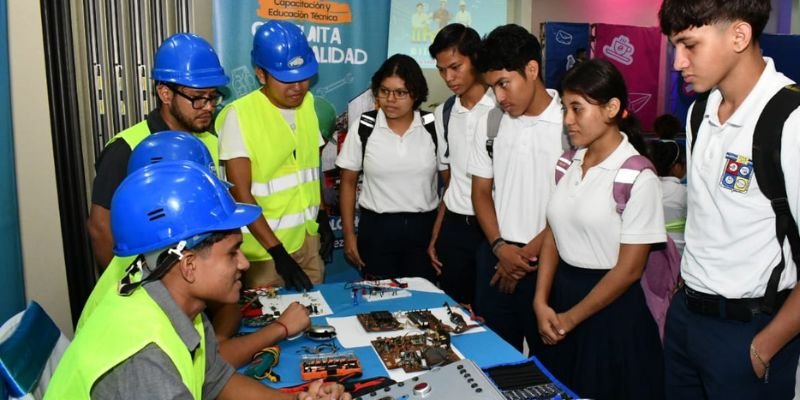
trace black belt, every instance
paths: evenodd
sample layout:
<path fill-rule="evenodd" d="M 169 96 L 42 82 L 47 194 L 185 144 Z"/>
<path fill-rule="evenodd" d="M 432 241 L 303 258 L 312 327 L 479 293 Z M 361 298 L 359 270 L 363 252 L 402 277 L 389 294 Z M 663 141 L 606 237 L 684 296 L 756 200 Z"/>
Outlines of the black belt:
<path fill-rule="evenodd" d="M 687 307 L 690 311 L 700 314 L 724 319 L 745 322 L 751 321 L 754 315 L 765 312 L 762 308 L 764 302 L 763 297 L 757 298 L 728 299 L 721 296 L 708 294 L 696 291 L 688 287 L 684 286 L 685 296 Z M 779 292 L 777 296 L 777 307 L 774 309 L 777 311 L 792 291 L 787 289 Z"/>
<path fill-rule="evenodd" d="M 477 218 L 473 215 L 466 215 L 460 214 L 453 212 L 446 208 L 445 213 L 446 218 L 455 220 L 459 222 L 463 222 L 464 224 L 473 226 L 477 226 L 478 224 Z"/>

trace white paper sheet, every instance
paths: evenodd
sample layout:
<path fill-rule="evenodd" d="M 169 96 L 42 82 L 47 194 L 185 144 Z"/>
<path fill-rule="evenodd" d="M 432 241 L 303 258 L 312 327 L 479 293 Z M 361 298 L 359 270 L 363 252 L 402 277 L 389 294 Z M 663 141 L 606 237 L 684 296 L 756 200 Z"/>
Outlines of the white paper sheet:
<path fill-rule="evenodd" d="M 266 314 L 273 314 L 276 310 L 282 313 L 292 302 L 298 302 L 305 306 L 316 306 L 317 312 L 310 315 L 312 317 L 330 315 L 334 313 L 322 295 L 320 291 L 311 291 L 313 292 L 290 294 L 281 294 L 274 298 L 270 298 L 266 296 L 260 296 L 259 299 L 262 305 L 262 311 Z"/>

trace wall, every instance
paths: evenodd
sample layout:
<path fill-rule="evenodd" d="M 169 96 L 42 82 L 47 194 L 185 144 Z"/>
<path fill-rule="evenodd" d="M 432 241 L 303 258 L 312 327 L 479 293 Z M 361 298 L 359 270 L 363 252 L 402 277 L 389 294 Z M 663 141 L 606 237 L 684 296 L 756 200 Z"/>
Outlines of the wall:
<path fill-rule="evenodd" d="M 26 299 L 39 302 L 65 334 L 72 336 L 72 325 L 66 279 L 57 198 L 49 113 L 47 102 L 47 93 L 40 6 L 38 1 L 9 1 L 8 6 L 8 25 L 13 129 L 15 146 L 17 186 L 20 220 Z"/>

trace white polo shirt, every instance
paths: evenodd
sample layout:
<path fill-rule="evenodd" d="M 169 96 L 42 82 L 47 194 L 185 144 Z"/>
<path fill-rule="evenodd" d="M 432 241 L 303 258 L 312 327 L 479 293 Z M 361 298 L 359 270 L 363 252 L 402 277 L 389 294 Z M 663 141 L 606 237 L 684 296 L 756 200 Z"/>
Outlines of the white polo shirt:
<path fill-rule="evenodd" d="M 360 207 L 379 213 L 414 212 L 425 212 L 433 210 L 438 207 L 437 179 L 438 167 L 435 147 L 429 132 L 423 126 L 419 112 L 414 112 L 414 119 L 407 131 L 401 136 L 393 132 L 388 126 L 384 113 L 379 109 L 373 131 L 369 137 L 363 162 L 363 183 L 358 203 Z M 338 167 L 354 171 L 362 171 L 362 144 L 358 134 L 359 120 L 350 125 L 347 136 L 336 161 Z"/>
<path fill-rule="evenodd" d="M 730 160 L 725 156 L 742 157 L 742 161 L 751 160 L 753 134 L 759 115 L 771 97 L 784 86 L 793 83 L 790 79 L 776 71 L 772 60 L 765 57 L 767 65 L 756 84 L 739 107 L 724 124 L 719 122 L 718 109 L 722 99 L 719 91 L 714 89 L 709 96 L 704 120 L 693 152 L 688 144 L 688 213 L 685 233 L 686 245 L 682 261 L 682 275 L 687 285 L 696 290 L 729 298 L 763 297 L 772 270 L 780 261 L 781 249 L 778 244 L 775 232 L 775 215 L 768 200 L 761 192 L 754 173 L 750 176 L 749 183 L 737 191 L 723 186 L 723 179 Z M 784 124 L 781 160 L 791 212 L 797 222 L 800 203 L 800 128 L 800 114 L 795 110 Z M 796 274 L 787 239 L 783 247 L 786 263 L 779 285 L 779 290 L 795 287 Z M 689 121 L 687 121 L 687 142 L 691 143 L 692 135 Z"/>
<path fill-rule="evenodd" d="M 547 89 L 553 100 L 539 116 L 521 116 L 514 118 L 505 113 L 501 119 L 498 134 L 493 143 L 493 159 L 489 157 L 486 148 L 486 115 L 480 119 L 476 130 L 475 139 L 467 170 L 471 175 L 494 180 L 494 203 L 501 236 L 506 240 L 521 243 L 526 243 L 535 237 L 546 225 L 545 213 L 547 204 L 554 186 L 554 168 L 559 157 L 563 152 L 563 140 L 564 134 L 561 101 L 556 91 Z"/>
<path fill-rule="evenodd" d="M 662 196 L 659 178 L 650 170 L 644 170 L 637 177 L 631 189 L 631 196 L 622 215 L 617 213 L 613 193 L 613 181 L 620 167 L 630 156 L 639 154 L 623 133 L 623 139 L 616 149 L 605 160 L 590 168 L 584 177 L 581 168 L 586 149 L 578 150 L 571 164 L 555 189 L 547 209 L 547 218 L 554 235 L 560 256 L 565 262 L 577 267 L 592 269 L 612 269 L 618 261 L 620 244 L 641 244 L 666 242 L 666 235 L 661 200 Z"/>
<path fill-rule="evenodd" d="M 483 97 L 470 110 L 461 105 L 460 97 L 456 97 L 450 114 L 450 120 L 448 126 L 448 141 L 444 139 L 443 113 L 444 103 L 440 104 L 435 110 L 436 124 L 439 145 L 438 156 L 441 163 L 449 165 L 450 177 L 450 183 L 442 198 L 448 210 L 462 215 L 474 215 L 474 211 L 471 198 L 471 175 L 466 171 L 470 155 L 474 147 L 476 129 L 479 122 L 496 105 L 493 90 L 487 90 Z M 445 155 L 449 144 L 449 157 Z"/>
<path fill-rule="evenodd" d="M 679 178 L 672 176 L 660 177 L 662 193 L 663 195 L 662 199 L 664 210 L 665 223 L 669 223 L 676 220 L 685 220 L 687 212 L 687 189 L 685 185 L 681 184 Z M 673 241 L 680 252 L 682 253 L 685 246 L 684 232 L 668 232 L 668 234 Z"/>

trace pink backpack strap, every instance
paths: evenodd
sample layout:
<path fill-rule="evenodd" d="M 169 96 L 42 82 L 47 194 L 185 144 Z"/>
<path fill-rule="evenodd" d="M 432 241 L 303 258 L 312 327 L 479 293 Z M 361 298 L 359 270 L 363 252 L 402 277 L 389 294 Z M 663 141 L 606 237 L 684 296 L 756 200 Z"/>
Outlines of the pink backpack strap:
<path fill-rule="evenodd" d="M 564 175 L 566 171 L 572 163 L 575 155 L 578 149 L 568 149 L 562 154 L 556 164 L 555 171 L 555 183 L 558 184 L 558 183 Z"/>
<path fill-rule="evenodd" d="M 643 170 L 649 169 L 655 173 L 655 168 L 650 161 L 645 156 L 639 155 L 633 155 L 626 160 L 618 170 L 614 180 L 613 189 L 613 197 L 616 203 L 616 209 L 619 214 L 622 214 L 630 198 L 632 187 L 636 179 Z"/>

